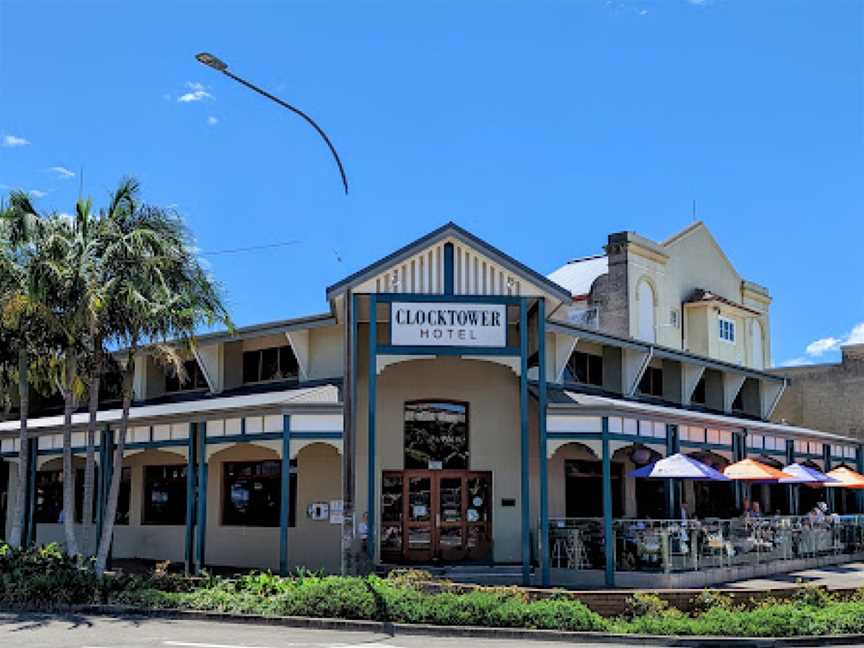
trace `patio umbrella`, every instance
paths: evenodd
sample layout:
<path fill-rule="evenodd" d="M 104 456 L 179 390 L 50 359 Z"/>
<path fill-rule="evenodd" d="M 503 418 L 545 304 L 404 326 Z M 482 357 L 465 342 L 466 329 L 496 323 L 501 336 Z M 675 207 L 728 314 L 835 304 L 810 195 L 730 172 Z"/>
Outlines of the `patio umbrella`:
<path fill-rule="evenodd" d="M 786 484 L 798 484 L 827 485 L 832 482 L 836 482 L 837 480 L 814 468 L 795 463 L 783 467 L 782 471 L 792 476 L 791 477 L 779 479 L 779 483 Z"/>
<path fill-rule="evenodd" d="M 738 481 L 759 482 L 775 482 L 785 478 L 793 477 L 791 475 L 760 462 L 750 459 L 744 459 L 728 466 L 723 471 L 724 475 L 730 479 Z"/>
<path fill-rule="evenodd" d="M 844 466 L 842 466 L 828 472 L 827 476 L 832 478 L 834 481 L 825 484 L 826 487 L 831 487 L 852 488 L 859 489 L 864 488 L 864 475 L 863 475 Z"/>
<path fill-rule="evenodd" d="M 721 481 L 729 481 L 727 477 L 715 469 L 691 457 L 678 453 L 649 464 L 630 473 L 631 477 L 658 479 L 679 479 Z"/>

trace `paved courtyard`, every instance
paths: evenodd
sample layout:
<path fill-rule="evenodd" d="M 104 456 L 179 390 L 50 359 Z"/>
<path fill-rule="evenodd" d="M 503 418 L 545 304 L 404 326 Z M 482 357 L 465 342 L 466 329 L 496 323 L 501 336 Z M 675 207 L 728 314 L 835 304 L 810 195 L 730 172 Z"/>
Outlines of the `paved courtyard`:
<path fill-rule="evenodd" d="M 864 561 L 804 570 L 759 578 L 732 582 L 722 586 L 727 588 L 760 590 L 765 589 L 782 589 L 795 587 L 799 580 L 807 584 L 825 586 L 829 589 L 844 589 L 864 587 Z"/>

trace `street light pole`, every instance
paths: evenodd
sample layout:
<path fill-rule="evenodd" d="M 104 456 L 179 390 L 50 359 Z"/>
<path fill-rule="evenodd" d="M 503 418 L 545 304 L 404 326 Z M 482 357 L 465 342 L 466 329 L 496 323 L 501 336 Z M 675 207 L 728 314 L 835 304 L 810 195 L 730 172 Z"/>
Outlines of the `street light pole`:
<path fill-rule="evenodd" d="M 196 55 L 196 59 L 203 64 L 222 73 L 257 93 L 273 101 L 301 117 L 315 129 L 327 145 L 338 167 L 346 196 L 348 193 L 348 184 L 343 165 L 334 146 L 326 134 L 311 117 L 301 110 L 229 71 L 227 64 L 212 54 L 203 52 Z"/>

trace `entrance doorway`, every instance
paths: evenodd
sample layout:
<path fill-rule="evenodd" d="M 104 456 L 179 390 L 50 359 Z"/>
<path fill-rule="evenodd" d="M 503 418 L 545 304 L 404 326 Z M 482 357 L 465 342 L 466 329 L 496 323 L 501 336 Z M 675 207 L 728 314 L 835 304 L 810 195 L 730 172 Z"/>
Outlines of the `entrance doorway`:
<path fill-rule="evenodd" d="M 422 563 L 445 562 L 487 562 L 491 559 L 492 537 L 492 472 L 457 470 L 406 470 L 402 471 L 385 471 L 382 476 L 382 503 L 381 557 L 384 562 L 407 562 Z"/>

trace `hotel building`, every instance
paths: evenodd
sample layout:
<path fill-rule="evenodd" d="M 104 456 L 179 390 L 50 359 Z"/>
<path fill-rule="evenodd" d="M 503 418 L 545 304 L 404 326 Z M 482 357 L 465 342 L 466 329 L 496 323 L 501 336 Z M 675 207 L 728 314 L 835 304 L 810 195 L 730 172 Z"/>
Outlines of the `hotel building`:
<path fill-rule="evenodd" d="M 622 540 L 621 520 L 680 519 L 681 501 L 699 518 L 736 516 L 747 494 L 736 485 L 637 481 L 628 473 L 652 460 L 681 450 L 718 467 L 748 456 L 775 465 L 804 460 L 824 469 L 843 463 L 862 469 L 861 441 L 815 429 L 769 422 L 788 380 L 764 370 L 770 364 L 769 291 L 740 277 L 703 224 L 697 223 L 660 244 L 629 232 L 610 235 L 603 255 L 572 261 L 546 277 L 451 222 L 327 288 L 328 313 L 200 336 L 182 384 L 144 350 L 136 365 L 134 406 L 122 465 L 110 465 L 120 412 L 110 401 L 100 413 L 99 473 L 122 470 L 120 502 L 112 552 L 115 559 L 172 560 L 194 569 L 204 566 L 289 570 L 297 566 L 352 574 L 394 564 L 475 565 L 514 570 L 520 580 L 544 585 L 570 583 L 573 571 L 593 572 L 583 536 L 578 560 L 562 557 L 576 542 L 552 537 L 571 520 L 595 520 L 601 565 L 595 577 L 612 586 L 624 565 L 615 548 Z M 28 424 L 36 442 L 26 465 L 17 465 L 17 421 L 0 422 L 0 493 L 13 493 L 18 479 L 28 480 L 27 535 L 38 542 L 62 541 L 61 417 L 35 414 Z M 754 488 L 765 510 L 795 513 L 798 509 L 796 488 Z M 79 510 L 87 414 L 74 416 Z M 842 502 L 851 511 L 859 502 Z"/>

